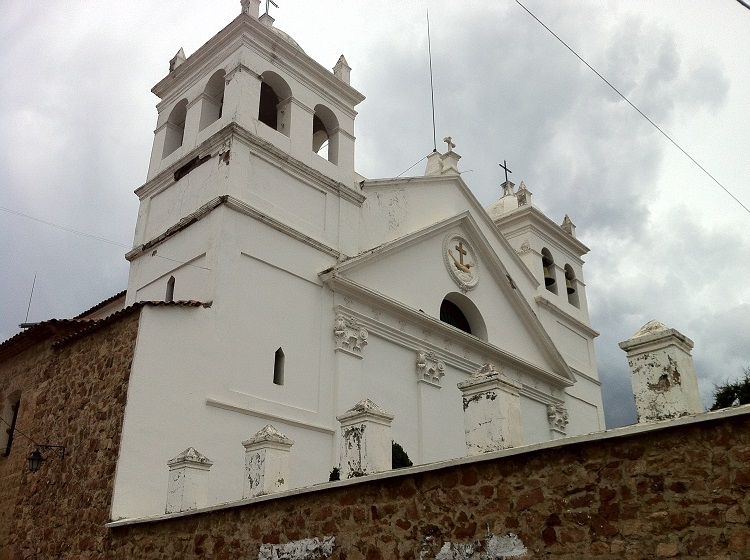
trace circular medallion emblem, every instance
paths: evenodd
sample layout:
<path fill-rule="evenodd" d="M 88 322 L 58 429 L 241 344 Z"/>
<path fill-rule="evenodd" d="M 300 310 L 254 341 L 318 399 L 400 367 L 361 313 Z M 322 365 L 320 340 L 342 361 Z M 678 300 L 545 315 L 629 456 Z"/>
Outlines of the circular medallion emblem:
<path fill-rule="evenodd" d="M 479 277 L 477 265 L 477 258 L 472 248 L 466 240 L 459 235 L 449 234 L 445 239 L 443 245 L 443 254 L 445 265 L 455 283 L 463 290 L 469 290 L 475 287 Z"/>

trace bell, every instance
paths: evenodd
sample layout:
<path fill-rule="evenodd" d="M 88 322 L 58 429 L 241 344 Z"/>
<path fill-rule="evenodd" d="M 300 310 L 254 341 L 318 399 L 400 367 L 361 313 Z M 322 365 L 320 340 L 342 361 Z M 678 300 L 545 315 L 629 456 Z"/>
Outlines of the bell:
<path fill-rule="evenodd" d="M 547 267 L 543 267 L 544 275 L 545 286 L 550 286 L 554 284 L 556 279 L 552 276 Z"/>
<path fill-rule="evenodd" d="M 548 267 L 553 264 L 554 261 L 551 257 L 544 253 L 542 253 L 542 263 L 544 268 Z"/>
<path fill-rule="evenodd" d="M 566 285 L 567 293 L 570 294 L 574 294 L 576 290 L 575 289 L 571 281 L 572 280 L 566 279 Z"/>

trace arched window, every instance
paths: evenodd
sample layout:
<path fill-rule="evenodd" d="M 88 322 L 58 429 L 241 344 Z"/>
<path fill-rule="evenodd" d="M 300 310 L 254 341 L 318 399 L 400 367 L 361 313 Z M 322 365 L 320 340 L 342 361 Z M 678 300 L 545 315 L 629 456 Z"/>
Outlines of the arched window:
<path fill-rule="evenodd" d="M 456 328 L 483 340 L 487 341 L 487 332 L 484 320 L 476 305 L 467 297 L 457 292 L 453 292 L 446 295 L 440 306 L 440 320 Z"/>
<path fill-rule="evenodd" d="M 455 304 L 447 300 L 443 300 L 440 309 L 440 320 L 453 326 L 472 335 L 471 327 L 467 319 L 459 307 Z"/>
<path fill-rule="evenodd" d="M 291 90 L 286 82 L 277 74 L 268 70 L 261 75 L 261 85 L 258 120 L 271 128 L 289 136 L 290 123 L 289 122 L 290 112 L 288 108 L 288 104 L 291 97 Z"/>
<path fill-rule="evenodd" d="M 188 100 L 183 99 L 173 108 L 168 118 L 166 126 L 166 131 L 163 154 L 162 157 L 166 157 L 182 146 L 183 141 Z"/>
<path fill-rule="evenodd" d="M 4 457 L 10 455 L 14 437 L 15 427 L 17 420 L 20 407 L 20 399 L 21 395 L 20 391 L 16 391 L 8 396 L 3 404 L 2 416 L 2 420 L 0 431 L 0 448 Z"/>
<path fill-rule="evenodd" d="M 575 273 L 572 267 L 567 263 L 564 268 L 565 270 L 566 286 L 566 290 L 569 303 L 574 306 L 578 308 L 580 304 L 579 299 L 577 287 L 577 283 Z"/>
<path fill-rule="evenodd" d="M 338 120 L 333 112 L 323 105 L 316 105 L 313 119 L 312 144 L 312 150 L 332 163 L 338 164 Z"/>
<path fill-rule="evenodd" d="M 214 122 L 220 119 L 222 115 L 225 85 L 225 70 L 220 70 L 215 72 L 208 82 L 204 91 L 203 96 L 199 130 L 202 130 Z"/>
<path fill-rule="evenodd" d="M 542 256 L 543 275 L 544 277 L 545 288 L 549 291 L 556 294 L 558 293 L 557 289 L 556 274 L 554 263 L 554 260 L 550 252 L 547 248 L 543 248 L 541 252 Z"/>
<path fill-rule="evenodd" d="M 167 283 L 165 299 L 166 302 L 172 302 L 174 299 L 175 277 L 171 275 Z"/>
<path fill-rule="evenodd" d="M 283 351 L 280 346 L 275 353 L 274 365 L 273 382 L 275 385 L 284 386 L 284 368 L 285 356 Z"/>

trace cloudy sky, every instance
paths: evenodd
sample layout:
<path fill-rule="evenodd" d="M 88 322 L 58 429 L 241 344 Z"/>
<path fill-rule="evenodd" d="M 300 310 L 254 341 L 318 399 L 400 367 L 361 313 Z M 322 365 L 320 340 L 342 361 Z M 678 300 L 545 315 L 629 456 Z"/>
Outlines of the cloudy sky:
<path fill-rule="evenodd" d="M 485 206 L 499 197 L 502 178 L 497 163 L 507 159 L 513 182 L 525 181 L 540 209 L 559 223 L 567 212 L 577 226 L 578 237 L 591 248 L 584 270 L 593 325 L 601 334 L 596 343 L 608 428 L 635 421 L 625 354 L 616 346 L 653 318 L 690 336 L 704 404 L 710 404 L 713 384 L 739 376 L 750 360 L 750 215 L 550 34 L 514 0 L 385 2 L 370 0 L 277 0 L 276 25 L 294 37 L 307 53 L 329 69 L 343 52 L 353 69 L 352 85 L 367 96 L 356 119 L 358 172 L 369 178 L 397 176 L 432 150 L 426 17 L 430 13 L 438 138 L 453 136 L 466 183 Z M 132 241 L 138 201 L 133 192 L 145 180 L 157 112 L 150 88 L 166 74 L 169 60 L 181 46 L 190 54 L 239 14 L 239 0 L 30 1 L 0 0 L 0 285 L 0 340 L 14 335 L 26 317 L 32 281 L 37 280 L 27 321 L 70 317 L 125 288 L 128 268 L 123 256 Z M 525 5 L 674 139 L 734 195 L 750 208 L 750 11 L 734 0 L 562 1 L 522 0 Z M 87 238 L 41 222 L 90 234 Z M 409 173 L 422 174 L 424 161 Z"/>

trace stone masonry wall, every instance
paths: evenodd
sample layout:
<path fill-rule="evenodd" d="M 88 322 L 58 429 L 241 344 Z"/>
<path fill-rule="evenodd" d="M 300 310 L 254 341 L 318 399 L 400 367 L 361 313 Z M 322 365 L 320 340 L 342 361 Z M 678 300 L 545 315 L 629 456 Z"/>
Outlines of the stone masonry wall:
<path fill-rule="evenodd" d="M 496 544 L 512 540 L 526 547 L 526 558 L 694 558 L 733 559 L 748 558 L 750 547 L 750 410 L 736 415 L 706 415 L 705 420 L 690 424 L 677 422 L 667 428 L 571 444 L 476 462 L 470 462 L 427 471 L 406 473 L 379 480 L 358 480 L 355 484 L 326 486 L 321 490 L 151 522 L 113 528 L 107 558 L 128 559 L 260 558 L 272 558 L 267 545 L 308 539 L 296 547 L 298 553 L 282 558 L 332 558 L 340 560 L 517 557 L 518 546 L 510 556 L 498 556 L 451 546 L 483 541 L 485 549 L 490 547 L 489 533 L 497 537 Z M 314 538 L 328 546 L 334 536 L 333 553 L 302 552 Z"/>
<path fill-rule="evenodd" d="M 25 438 L 17 434 L 10 456 L 0 459 L 0 559 L 32 558 L 36 559 L 59 558 L 79 559 L 103 558 L 111 532 L 104 527 L 108 519 L 129 375 L 137 332 L 139 308 L 118 315 L 103 326 L 81 337 L 55 347 L 50 340 L 43 341 L 0 363 L 0 386 L 3 391 L 21 388 L 22 392 L 17 428 L 40 443 L 67 446 L 64 460 L 52 450 L 42 451 L 47 460 L 38 472 L 30 473 L 26 465 L 26 457 L 35 447 Z"/>

